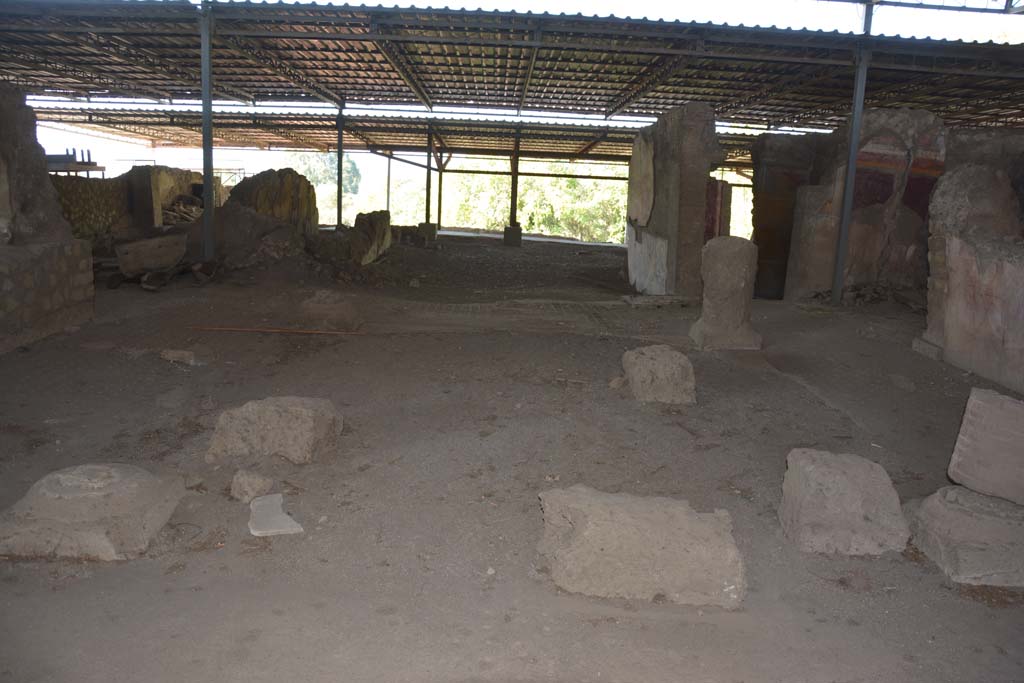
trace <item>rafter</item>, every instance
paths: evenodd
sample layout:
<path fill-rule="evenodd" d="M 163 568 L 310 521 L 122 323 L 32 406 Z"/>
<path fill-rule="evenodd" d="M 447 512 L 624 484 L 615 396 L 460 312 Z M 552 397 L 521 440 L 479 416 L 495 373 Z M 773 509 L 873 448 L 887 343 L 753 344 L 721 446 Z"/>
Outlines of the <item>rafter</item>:
<path fill-rule="evenodd" d="M 608 136 L 610 130 L 606 129 L 592 140 L 583 145 L 576 153 L 576 156 L 580 157 L 585 155 L 596 146 L 605 140 Z"/>
<path fill-rule="evenodd" d="M 389 40 L 375 40 L 374 43 L 390 65 L 401 78 L 421 103 L 429 111 L 433 109 L 433 103 L 420 79 L 415 72 L 409 59 L 404 49 L 399 43 Z M 374 24 L 370 23 L 370 33 L 375 32 Z"/>
<path fill-rule="evenodd" d="M 201 74 L 196 70 L 175 64 L 146 49 L 133 46 L 125 38 L 115 35 L 86 34 L 91 40 L 93 46 L 112 52 L 130 63 L 144 65 L 149 71 L 160 74 L 198 91 L 201 86 Z M 213 91 L 229 99 L 247 102 L 256 102 L 253 93 L 214 81 Z"/>
<path fill-rule="evenodd" d="M 344 107 L 344 97 L 291 66 L 281 59 L 264 49 L 254 40 L 240 38 L 233 35 L 222 38 L 238 53 L 255 63 L 280 75 L 296 87 L 315 97 L 336 105 L 340 107 Z"/>
<path fill-rule="evenodd" d="M 637 101 L 660 85 L 672 75 L 687 59 L 685 55 L 676 55 L 659 58 L 642 72 L 638 78 L 615 99 L 605 113 L 605 118 L 610 118 L 624 111 Z"/>
<path fill-rule="evenodd" d="M 168 92 L 141 85 L 118 80 L 98 71 L 80 66 L 55 63 L 46 57 L 30 51 L 15 52 L 8 47 L 0 47 L 0 60 L 27 68 L 46 72 L 52 75 L 72 80 L 82 84 L 102 87 L 126 96 L 137 96 L 143 94 L 157 100 L 172 100 L 172 95 Z"/>
<path fill-rule="evenodd" d="M 532 79 L 539 50 L 539 45 L 542 41 L 542 33 L 540 29 L 534 31 L 534 40 L 538 44 L 532 47 L 527 70 L 520 95 L 517 111 L 517 113 L 521 113 L 525 104 Z"/>

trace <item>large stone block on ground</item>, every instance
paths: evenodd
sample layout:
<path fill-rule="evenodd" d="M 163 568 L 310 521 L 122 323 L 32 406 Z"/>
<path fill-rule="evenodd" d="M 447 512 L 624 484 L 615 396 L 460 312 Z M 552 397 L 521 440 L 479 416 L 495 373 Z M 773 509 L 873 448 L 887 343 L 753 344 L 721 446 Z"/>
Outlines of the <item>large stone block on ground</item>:
<path fill-rule="evenodd" d="M 1024 587 L 1024 507 L 1002 499 L 977 493 L 963 487 L 948 486 L 925 498 L 907 502 L 905 511 L 910 524 L 914 544 L 939 566 L 950 579 L 959 583 L 1016 587 Z"/>
<path fill-rule="evenodd" d="M 0 516 L 0 554 L 18 557 L 58 557 L 108 561 L 130 559 L 141 555 L 168 520 L 185 492 L 183 484 L 178 477 L 158 477 L 140 468 L 125 464 L 88 464 L 68 468 L 48 474 L 33 485 L 22 499 Z"/>
<path fill-rule="evenodd" d="M 692 364 L 684 354 L 666 345 L 655 345 L 629 350 L 622 355 L 622 364 L 626 379 L 635 398 L 642 402 L 655 402 L 678 405 L 692 405 L 696 403 L 695 382 Z"/>
<path fill-rule="evenodd" d="M 365 266 L 374 262 L 390 249 L 393 239 L 389 211 L 383 210 L 357 214 L 355 224 L 351 232 L 351 239 L 350 256 L 353 263 Z"/>
<path fill-rule="evenodd" d="M 229 198 L 229 203 L 238 203 L 266 215 L 271 216 L 295 228 L 297 234 L 307 235 L 316 233 L 319 225 L 315 188 L 306 178 L 291 168 L 276 170 L 268 170 L 243 180 L 232 189 Z"/>
<path fill-rule="evenodd" d="M 226 410 L 219 416 L 213 437 L 206 455 L 206 461 L 210 463 L 231 462 L 245 464 L 266 458 L 281 457 L 295 464 L 305 464 L 330 451 L 335 445 L 343 424 L 343 419 L 330 400 L 304 397 L 272 397 L 267 399 L 251 401 L 237 408 Z"/>
<path fill-rule="evenodd" d="M 544 534 L 537 550 L 550 561 L 551 575 L 556 585 L 567 591 L 605 598 L 665 599 L 679 604 L 720 606 L 728 609 L 737 608 L 745 595 L 746 585 L 744 564 L 733 539 L 731 517 L 727 511 L 719 510 L 709 513 L 696 513 L 685 500 L 604 493 L 582 485 L 576 485 L 566 489 L 549 490 L 540 494 L 544 517 Z"/>
<path fill-rule="evenodd" d="M 972 388 L 948 471 L 950 479 L 980 493 L 1003 498 L 1024 506 L 1024 403 L 991 390 Z"/>
<path fill-rule="evenodd" d="M 788 456 L 779 515 L 784 534 L 806 552 L 837 553 L 851 555 L 876 555 L 888 551 L 902 551 L 907 544 L 909 530 L 901 510 L 899 498 L 886 471 L 878 464 L 856 455 L 833 453 L 808 449 L 793 449 Z"/>
<path fill-rule="evenodd" d="M 700 349 L 761 349 L 762 337 L 751 327 L 750 318 L 757 264 L 758 247 L 749 240 L 732 236 L 721 236 L 708 241 L 702 249 L 701 268 L 703 287 L 701 316 L 691 329 L 690 336 Z"/>

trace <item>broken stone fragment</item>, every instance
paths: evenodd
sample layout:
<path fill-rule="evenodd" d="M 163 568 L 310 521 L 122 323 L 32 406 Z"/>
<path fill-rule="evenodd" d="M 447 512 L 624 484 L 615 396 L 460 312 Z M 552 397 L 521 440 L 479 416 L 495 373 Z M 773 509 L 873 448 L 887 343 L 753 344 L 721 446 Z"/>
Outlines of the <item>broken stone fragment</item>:
<path fill-rule="evenodd" d="M 141 468 L 125 464 L 87 464 L 64 469 L 48 474 L 33 485 L 26 495 L 0 516 L 0 555 L 23 557 L 56 557 L 108 561 L 130 559 L 141 555 L 168 520 L 186 491 L 179 477 L 158 477 Z"/>
<path fill-rule="evenodd" d="M 1024 403 L 991 390 L 972 388 L 948 471 L 950 479 L 980 493 L 1003 498 L 1024 506 Z"/>
<path fill-rule="evenodd" d="M 702 249 L 701 271 L 703 286 L 701 316 L 691 329 L 690 336 L 699 349 L 713 349 L 755 350 L 761 348 L 762 336 L 751 327 L 750 318 L 754 285 L 757 268 L 757 246 L 747 239 L 733 236 L 721 236 L 708 241 Z"/>
<path fill-rule="evenodd" d="M 553 489 L 540 494 L 544 517 L 544 534 L 537 550 L 549 560 L 552 579 L 561 589 L 587 595 L 610 598 L 662 599 L 680 604 L 720 606 L 729 609 L 737 608 L 745 595 L 746 585 L 744 564 L 733 539 L 731 517 L 727 511 L 719 510 L 709 513 L 696 513 L 685 500 L 605 493 L 580 484 L 566 489 Z"/>
<path fill-rule="evenodd" d="M 802 551 L 807 552 L 855 555 L 877 555 L 887 551 L 902 551 L 907 544 L 909 530 L 901 510 L 899 498 L 886 471 L 878 464 L 856 455 L 834 453 L 809 449 L 794 449 L 788 454 L 779 517 L 785 536 L 795 542 Z"/>
<path fill-rule="evenodd" d="M 345 331 L 357 331 L 363 324 L 363 319 L 356 307 L 340 293 L 335 291 L 322 289 L 318 291 L 311 297 L 302 302 L 301 309 L 305 317 L 312 323 L 316 325 L 325 325 L 330 328 Z"/>
<path fill-rule="evenodd" d="M 251 535 L 260 537 L 304 533 L 303 527 L 282 510 L 283 500 L 283 495 L 279 493 L 254 498 L 250 503 L 250 514 L 249 527 Z"/>
<path fill-rule="evenodd" d="M 958 583 L 1012 587 L 1024 587 L 1024 507 L 999 498 L 980 494 L 959 486 L 948 486 L 925 498 L 908 502 L 904 508 L 911 529 L 914 544 L 942 569 L 951 580 Z"/>
<path fill-rule="evenodd" d="M 251 401 L 237 408 L 226 410 L 219 416 L 211 442 L 205 457 L 207 463 L 216 464 L 228 462 L 249 463 L 255 459 L 281 457 L 295 464 L 305 464 L 333 450 L 343 425 L 343 419 L 330 400 L 304 397 L 272 397 L 267 399 Z"/>
<path fill-rule="evenodd" d="M 249 503 L 252 499 L 269 493 L 274 484 L 274 480 L 251 470 L 239 469 L 234 475 L 231 483 L 230 492 L 231 497 L 242 502 Z"/>
<path fill-rule="evenodd" d="M 200 365 L 193 351 L 173 349 L 165 349 L 160 352 L 160 358 L 172 363 L 194 366 Z"/>
<path fill-rule="evenodd" d="M 626 379 L 635 398 L 642 402 L 655 402 L 678 405 L 694 405 L 696 401 L 693 366 L 685 355 L 666 345 L 655 345 L 629 350 L 622 355 L 622 365 Z"/>

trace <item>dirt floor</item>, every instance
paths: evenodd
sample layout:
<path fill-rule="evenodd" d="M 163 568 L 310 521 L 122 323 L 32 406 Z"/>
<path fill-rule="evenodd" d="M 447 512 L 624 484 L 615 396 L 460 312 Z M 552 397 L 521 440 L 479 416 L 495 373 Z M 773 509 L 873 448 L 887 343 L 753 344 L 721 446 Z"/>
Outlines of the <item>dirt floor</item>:
<path fill-rule="evenodd" d="M 700 404 L 683 410 L 646 407 L 610 386 L 624 350 L 656 341 L 690 349 L 686 333 L 699 311 L 681 306 L 634 308 L 622 302 L 622 249 L 532 242 L 513 250 L 485 238 L 443 238 L 440 251 L 398 246 L 388 259 L 392 277 L 380 287 L 327 283 L 294 267 L 239 272 L 202 289 L 183 279 L 154 295 L 129 285 L 97 293 L 95 322 L 0 358 L 0 508 L 15 502 L 37 478 L 57 468 L 89 461 L 120 461 L 186 476 L 192 489 L 146 558 L 114 564 L 0 560 L 0 681 L 119 681 L 710 682 L 1024 681 L 1024 602 L 1019 592 L 958 589 L 915 551 L 869 559 L 803 555 L 783 539 L 776 515 L 787 452 L 797 446 L 863 454 L 886 467 L 904 501 L 941 487 L 969 388 L 987 383 L 909 350 L 925 319 L 894 303 L 846 309 L 756 301 L 753 321 L 765 338 L 764 352 L 692 353 Z M 739 611 L 582 597 L 557 590 L 535 548 L 543 527 L 537 492 L 581 482 L 604 491 L 687 498 L 697 510 L 728 509 L 747 568 L 750 591 Z M 203 455 L 219 410 L 273 394 L 332 398 L 348 422 L 336 457 L 305 466 L 279 465 L 287 509 L 306 529 L 303 535 L 258 540 L 247 533 L 248 507 L 225 496 L 232 471 L 204 465 Z M 202 325 L 309 327 L 297 304 L 326 285 L 350 296 L 367 319 L 361 336 L 337 337 L 196 331 Z M 161 349 L 194 349 L 203 366 L 177 366 L 158 357 Z"/>

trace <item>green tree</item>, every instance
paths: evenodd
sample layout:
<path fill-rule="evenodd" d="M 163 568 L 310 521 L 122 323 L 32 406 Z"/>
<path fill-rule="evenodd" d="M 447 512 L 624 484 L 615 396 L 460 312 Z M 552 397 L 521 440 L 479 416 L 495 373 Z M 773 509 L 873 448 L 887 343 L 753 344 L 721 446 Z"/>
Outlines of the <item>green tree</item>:
<path fill-rule="evenodd" d="M 306 177 L 314 186 L 327 185 L 337 185 L 337 171 L 336 154 L 330 153 L 300 152 L 291 155 L 291 160 L 295 170 Z M 343 160 L 344 169 L 343 184 L 343 190 L 346 195 L 353 195 L 358 194 L 361 181 L 361 173 L 356 163 L 349 154 L 345 154 Z"/>

